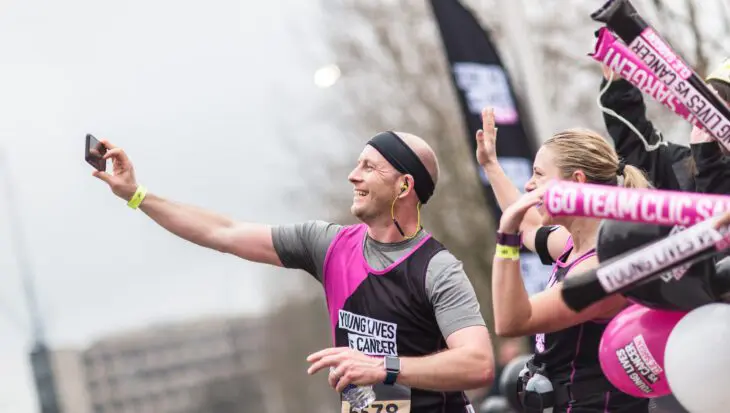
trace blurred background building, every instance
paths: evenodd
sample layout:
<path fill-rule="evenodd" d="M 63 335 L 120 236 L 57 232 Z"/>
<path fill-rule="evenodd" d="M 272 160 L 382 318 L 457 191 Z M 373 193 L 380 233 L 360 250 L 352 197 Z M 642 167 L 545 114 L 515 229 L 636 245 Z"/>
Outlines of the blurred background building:
<path fill-rule="evenodd" d="M 157 412 L 184 413 L 197 411 L 201 408 L 221 410 L 221 406 L 254 407 L 256 411 L 262 411 L 263 396 L 266 391 L 264 370 L 267 362 L 263 357 L 268 337 L 263 319 L 238 317 L 234 318 L 219 317 L 201 319 L 182 323 L 157 325 L 133 331 L 124 332 L 100 339 L 86 349 L 51 349 L 47 353 L 35 352 L 33 364 L 40 404 L 44 406 L 43 412 L 94 413 L 153 413 Z"/>

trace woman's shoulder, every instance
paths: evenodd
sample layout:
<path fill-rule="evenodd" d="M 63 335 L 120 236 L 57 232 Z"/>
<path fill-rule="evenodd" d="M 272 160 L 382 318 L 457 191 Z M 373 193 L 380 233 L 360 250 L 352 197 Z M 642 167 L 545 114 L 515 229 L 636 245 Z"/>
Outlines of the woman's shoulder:
<path fill-rule="evenodd" d="M 570 267 L 566 273 L 566 277 L 581 273 L 597 268 L 599 265 L 598 257 L 594 249 L 588 253 L 584 254 L 573 260 L 568 264 Z"/>

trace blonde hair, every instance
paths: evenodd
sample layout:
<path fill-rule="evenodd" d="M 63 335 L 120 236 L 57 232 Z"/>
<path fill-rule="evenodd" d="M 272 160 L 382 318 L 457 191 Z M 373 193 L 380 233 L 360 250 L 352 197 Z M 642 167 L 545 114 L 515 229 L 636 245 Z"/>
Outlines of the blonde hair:
<path fill-rule="evenodd" d="M 643 172 L 634 166 L 623 164 L 623 174 L 620 173 L 621 162 L 614 148 L 600 135 L 592 130 L 584 129 L 570 129 L 556 134 L 545 142 L 543 146 L 550 148 L 553 153 L 556 165 L 561 171 L 563 179 L 569 179 L 578 169 L 585 174 L 587 183 L 613 185 L 621 185 L 628 188 L 647 188 L 651 186 Z M 622 182 L 619 178 L 620 175 L 624 176 Z"/>

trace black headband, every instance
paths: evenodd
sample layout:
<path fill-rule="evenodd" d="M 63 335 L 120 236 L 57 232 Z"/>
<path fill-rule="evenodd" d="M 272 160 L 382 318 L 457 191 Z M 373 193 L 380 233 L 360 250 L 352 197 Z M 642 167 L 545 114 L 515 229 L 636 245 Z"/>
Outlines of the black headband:
<path fill-rule="evenodd" d="M 426 204 L 434 192 L 434 184 L 432 178 L 423 164 L 418 157 L 413 151 L 398 135 L 391 131 L 386 131 L 378 134 L 371 138 L 368 143 L 386 158 L 386 159 L 395 169 L 404 174 L 409 174 L 413 176 L 415 189 L 417 196 L 422 204 Z"/>

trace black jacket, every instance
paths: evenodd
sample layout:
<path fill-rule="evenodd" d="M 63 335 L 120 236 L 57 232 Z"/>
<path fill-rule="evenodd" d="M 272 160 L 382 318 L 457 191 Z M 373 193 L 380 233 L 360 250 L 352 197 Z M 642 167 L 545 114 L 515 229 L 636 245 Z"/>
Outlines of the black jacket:
<path fill-rule="evenodd" d="M 672 143 L 666 142 L 653 151 L 647 151 L 639 137 L 625 124 L 613 116 L 604 113 L 603 117 L 609 134 L 613 140 L 618 155 L 628 163 L 644 171 L 653 185 L 658 189 L 720 194 L 730 194 L 730 159 L 722 155 L 719 143 L 713 142 L 693 144 L 688 147 Z M 613 81 L 601 98 L 601 105 L 612 110 L 624 118 L 640 132 L 649 145 L 654 145 L 662 140 L 661 134 L 646 117 L 646 109 L 641 92 L 625 79 Z M 601 89 L 605 88 L 606 80 L 601 83 Z"/>

